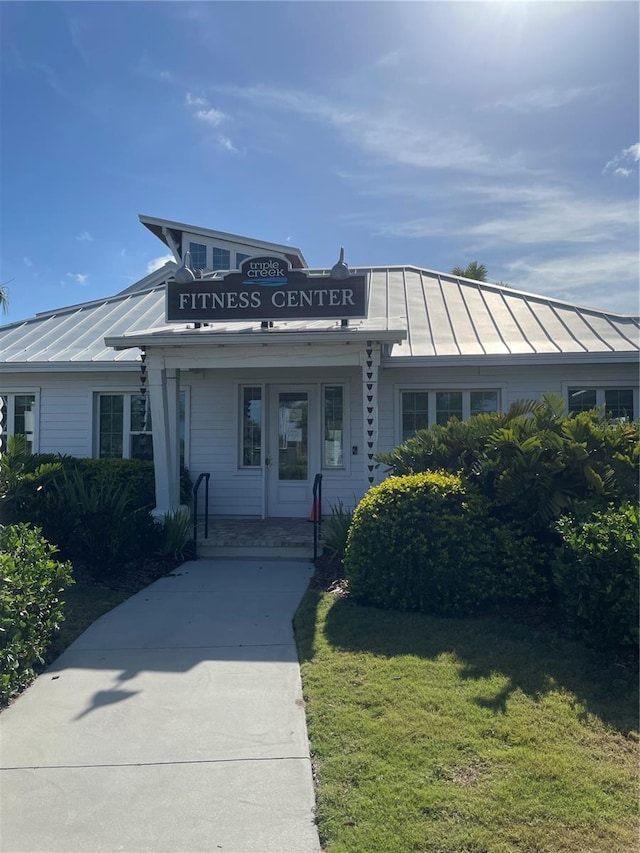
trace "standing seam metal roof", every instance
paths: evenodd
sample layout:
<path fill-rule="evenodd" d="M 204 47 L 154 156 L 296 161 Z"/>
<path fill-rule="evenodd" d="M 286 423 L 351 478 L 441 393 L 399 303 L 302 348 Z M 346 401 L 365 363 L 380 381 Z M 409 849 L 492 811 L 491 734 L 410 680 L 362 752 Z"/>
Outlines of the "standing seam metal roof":
<path fill-rule="evenodd" d="M 637 316 L 612 314 L 493 284 L 479 282 L 412 267 L 361 268 L 356 271 L 369 275 L 369 316 L 363 321 L 351 321 L 351 327 L 367 331 L 406 329 L 407 339 L 393 348 L 392 357 L 520 356 L 586 354 L 639 353 L 640 320 Z M 136 285 L 115 296 L 46 313 L 0 328 L 0 363 L 4 372 L 13 365 L 42 366 L 100 365 L 106 369 L 111 363 L 136 363 L 139 354 L 137 348 L 118 352 L 104 346 L 104 336 L 120 336 L 142 331 L 177 330 L 186 335 L 188 327 L 165 323 L 164 298 L 166 280 L 172 277 L 174 265 L 169 265 L 155 276 L 148 276 L 144 290 Z M 213 323 L 196 331 L 203 344 L 209 335 L 246 332 L 249 344 L 251 332 L 260 328 L 259 322 Z M 291 321 L 276 324 L 276 330 L 317 332 L 337 326 L 334 321 Z M 309 272 L 328 275 L 328 270 L 313 270 Z"/>

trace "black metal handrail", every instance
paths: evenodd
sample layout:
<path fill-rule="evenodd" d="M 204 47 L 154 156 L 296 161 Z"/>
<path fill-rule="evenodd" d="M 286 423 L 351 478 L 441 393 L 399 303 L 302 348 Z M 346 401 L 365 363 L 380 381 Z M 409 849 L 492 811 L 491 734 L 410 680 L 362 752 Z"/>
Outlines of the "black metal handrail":
<path fill-rule="evenodd" d="M 315 474 L 313 486 L 313 493 L 312 512 L 313 516 L 314 546 L 314 559 L 317 559 L 318 544 L 321 531 L 322 517 L 322 473 Z"/>
<path fill-rule="evenodd" d="M 206 472 L 200 474 L 193 488 L 193 514 L 194 536 L 194 542 L 197 542 L 198 503 L 198 493 L 202 480 L 205 479 L 205 523 L 204 538 L 208 539 L 209 498 L 209 485 L 210 473 Z"/>

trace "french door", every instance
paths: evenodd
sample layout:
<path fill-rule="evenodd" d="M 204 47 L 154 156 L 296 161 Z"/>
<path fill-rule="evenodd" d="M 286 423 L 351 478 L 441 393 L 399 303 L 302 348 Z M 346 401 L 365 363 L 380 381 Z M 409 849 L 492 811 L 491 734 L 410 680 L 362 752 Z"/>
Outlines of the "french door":
<path fill-rule="evenodd" d="M 318 469 L 319 426 L 316 393 L 314 387 L 299 385 L 270 386 L 268 396 L 267 419 L 267 451 L 265 461 L 266 493 L 266 515 L 273 517 L 306 517 L 311 509 L 313 479 Z"/>

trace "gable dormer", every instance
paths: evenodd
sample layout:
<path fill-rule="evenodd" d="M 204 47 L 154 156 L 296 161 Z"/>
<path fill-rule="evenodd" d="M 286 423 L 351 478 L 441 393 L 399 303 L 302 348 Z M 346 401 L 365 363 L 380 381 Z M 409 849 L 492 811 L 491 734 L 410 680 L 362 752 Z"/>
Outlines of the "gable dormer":
<path fill-rule="evenodd" d="M 139 220 L 171 250 L 177 263 L 181 264 L 186 252 L 191 252 L 191 268 L 209 271 L 239 269 L 241 263 L 248 257 L 258 254 L 279 254 L 287 258 L 293 269 L 307 268 L 307 264 L 301 251 L 289 245 L 278 244 L 177 222 L 140 215 Z"/>

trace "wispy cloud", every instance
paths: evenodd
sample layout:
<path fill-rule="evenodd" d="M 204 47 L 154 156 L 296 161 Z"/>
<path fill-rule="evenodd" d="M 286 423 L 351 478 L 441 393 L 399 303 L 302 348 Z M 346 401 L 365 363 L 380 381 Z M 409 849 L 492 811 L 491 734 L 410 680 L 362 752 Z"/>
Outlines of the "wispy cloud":
<path fill-rule="evenodd" d="M 147 275 L 163 267 L 165 263 L 175 260 L 172 254 L 164 254 L 148 262 L 147 267 Z"/>
<path fill-rule="evenodd" d="M 219 134 L 217 137 L 217 141 L 220 146 L 225 149 L 231 152 L 236 153 L 240 153 L 238 148 L 233 144 L 232 140 L 227 137 L 223 135 Z"/>
<path fill-rule="evenodd" d="M 640 160 L 640 143 L 635 143 L 617 154 L 604 166 L 603 173 L 611 172 L 622 177 L 629 177 L 633 172 L 637 164 Z"/>
<path fill-rule="evenodd" d="M 33 267 L 33 262 L 29 257 L 25 256 L 23 259 L 24 265 L 30 268 Z"/>
<path fill-rule="evenodd" d="M 187 106 L 191 108 L 192 115 L 197 119 L 211 125 L 216 126 L 222 123 L 226 117 L 225 113 L 220 110 L 213 107 L 204 97 L 193 95 L 187 91 L 185 99 Z"/>
<path fill-rule="evenodd" d="M 602 87 L 571 87 L 563 89 L 544 87 L 516 94 L 510 97 L 501 98 L 490 103 L 480 105 L 477 110 L 503 110 L 523 114 L 546 111 L 563 107 L 575 101 L 593 97 L 602 90 Z"/>
<path fill-rule="evenodd" d="M 87 231 L 84 231 L 78 235 L 74 238 L 78 241 L 83 241 L 90 242 L 94 241 L 94 237 Z"/>
<path fill-rule="evenodd" d="M 88 274 L 76 273 L 67 272 L 66 277 L 81 285 L 83 285 L 87 282 Z"/>
<path fill-rule="evenodd" d="M 422 169 L 455 170 L 480 174 L 501 174 L 527 171 L 518 153 L 502 157 L 499 162 L 475 135 L 468 135 L 456 130 L 448 130 L 442 123 L 438 124 L 415 113 L 398 109 L 388 110 L 383 114 L 375 107 L 369 109 L 341 104 L 323 96 L 290 89 L 254 86 L 250 87 L 220 87 L 220 91 L 249 102 L 259 109 L 276 109 L 308 119 L 318 124 L 335 128 L 352 144 L 378 161 L 396 165 L 410 166 Z"/>

